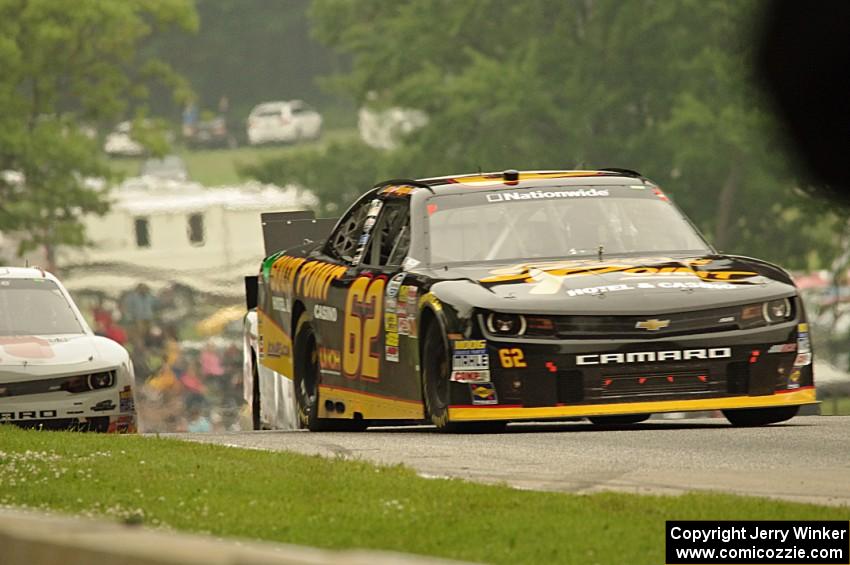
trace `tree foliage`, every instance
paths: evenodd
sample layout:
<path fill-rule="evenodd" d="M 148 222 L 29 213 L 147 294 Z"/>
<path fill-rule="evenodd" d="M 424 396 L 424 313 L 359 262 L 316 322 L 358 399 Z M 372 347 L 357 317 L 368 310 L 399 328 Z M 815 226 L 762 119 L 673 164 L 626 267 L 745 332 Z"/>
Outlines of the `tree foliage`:
<path fill-rule="evenodd" d="M 236 122 L 246 117 L 254 105 L 265 101 L 298 98 L 320 106 L 339 102 L 319 90 L 314 78 L 334 70 L 336 62 L 333 52 L 311 38 L 307 11 L 310 0 L 196 0 L 200 27 L 198 33 L 192 35 L 176 32 L 167 33 L 150 42 L 147 51 L 170 64 L 193 85 L 199 108 L 216 111 L 222 96 L 229 100 L 228 113 Z M 165 92 L 155 92 L 151 105 L 161 114 L 174 116 L 174 108 Z"/>
<path fill-rule="evenodd" d="M 471 3 L 448 0 L 313 0 L 312 15 L 316 37 L 352 60 L 351 71 L 333 77 L 332 85 L 363 103 L 377 95 L 382 105 L 422 109 L 430 116 L 428 125 L 407 138 L 401 148 L 382 156 L 376 171 L 409 177 L 487 170 L 618 166 L 637 169 L 661 183 L 720 249 L 780 260 L 792 268 L 825 261 L 835 245 L 825 222 L 812 222 L 807 212 L 816 205 L 797 186 L 794 168 L 782 152 L 777 127 L 754 83 L 752 58 L 763 2 L 708 0 L 480 0 Z M 293 158 L 277 162 L 278 180 L 299 181 L 301 174 Z M 327 167 L 337 157 L 330 152 L 314 165 Z M 826 224 L 836 220 L 827 214 Z"/>
<path fill-rule="evenodd" d="M 241 167 L 240 173 L 266 183 L 285 184 L 290 181 L 299 183 L 314 192 L 320 201 L 320 213 L 328 217 L 341 214 L 345 206 L 361 195 L 364 187 L 369 187 L 385 175 L 385 156 L 379 151 L 361 143 L 346 141 L 334 141 L 318 149 L 308 147 L 294 150 L 288 153 L 285 158 L 273 159 L 257 164 Z"/>
<path fill-rule="evenodd" d="M 197 18 L 190 0 L 75 0 L 72 4 L 62 0 L 0 0 L 0 171 L 14 171 L 0 176 L 0 231 L 21 236 L 21 252 L 44 245 L 50 252 L 56 244 L 82 245 L 86 241 L 80 218 L 85 213 L 103 214 L 109 206 L 104 184 L 90 183 L 93 178 L 108 179 L 111 175 L 101 155 L 94 132 L 123 116 L 131 108 L 142 114 L 151 83 L 163 83 L 185 96 L 186 86 L 170 67 L 158 60 L 139 57 L 139 45 L 160 29 L 175 26 L 188 31 L 197 28 Z"/>

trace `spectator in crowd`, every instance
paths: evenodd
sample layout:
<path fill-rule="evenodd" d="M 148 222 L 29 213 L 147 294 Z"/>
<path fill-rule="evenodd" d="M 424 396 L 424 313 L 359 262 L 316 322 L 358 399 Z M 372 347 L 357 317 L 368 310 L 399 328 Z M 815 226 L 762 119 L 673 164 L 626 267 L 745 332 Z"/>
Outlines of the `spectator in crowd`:
<path fill-rule="evenodd" d="M 136 337 L 129 342 L 127 347 L 134 369 L 136 386 L 140 388 L 154 373 L 154 369 L 151 365 L 150 358 L 150 353 L 145 346 L 144 341 L 141 337 Z"/>
<path fill-rule="evenodd" d="M 189 420 L 187 426 L 187 431 L 194 433 L 207 433 L 212 431 L 212 425 L 209 419 L 204 416 L 199 408 L 195 407 L 190 411 Z"/>
<path fill-rule="evenodd" d="M 182 133 L 184 137 L 190 137 L 194 135 L 199 117 L 199 108 L 196 101 L 192 99 L 185 105 L 182 115 Z"/>
<path fill-rule="evenodd" d="M 112 312 L 105 307 L 103 296 L 98 296 L 96 305 L 92 308 L 92 317 L 96 327 L 106 327 L 114 322 Z"/>
<path fill-rule="evenodd" d="M 204 346 L 200 354 L 200 359 L 201 373 L 205 382 L 220 391 L 223 387 L 223 376 L 225 372 L 221 362 L 220 355 L 216 350 L 211 340 L 208 340 Z"/>
<path fill-rule="evenodd" d="M 197 362 L 193 360 L 189 360 L 185 368 L 180 376 L 180 380 L 185 392 L 184 399 L 187 409 L 193 406 L 203 405 L 207 391 L 204 384 L 199 377 L 198 373 Z"/>
<path fill-rule="evenodd" d="M 140 283 L 134 290 L 129 292 L 124 298 L 122 306 L 123 319 L 129 326 L 133 335 L 147 336 L 154 320 L 154 314 L 156 307 L 156 298 L 150 293 L 150 289 L 144 283 Z"/>
<path fill-rule="evenodd" d="M 224 372 L 219 355 L 214 346 L 211 340 L 208 340 L 205 345 L 200 355 L 201 366 L 204 377 L 219 377 L 224 374 Z"/>
<path fill-rule="evenodd" d="M 96 321 L 97 327 L 95 331 L 96 335 L 106 337 L 122 345 L 126 345 L 128 338 L 126 333 L 119 325 L 115 324 L 110 316 Z"/>

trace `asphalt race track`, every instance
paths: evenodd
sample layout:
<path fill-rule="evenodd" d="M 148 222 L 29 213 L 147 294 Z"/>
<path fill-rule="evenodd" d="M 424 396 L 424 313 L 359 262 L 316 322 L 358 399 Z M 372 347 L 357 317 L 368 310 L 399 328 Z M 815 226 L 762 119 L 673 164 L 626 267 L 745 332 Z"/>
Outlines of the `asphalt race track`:
<path fill-rule="evenodd" d="M 282 450 L 408 465 L 424 476 L 450 476 L 485 482 L 504 482 L 518 488 L 586 493 L 609 489 L 629 492 L 674 494 L 690 490 L 710 490 L 836 505 L 850 505 L 850 417 L 808 417 L 798 417 L 785 424 L 759 428 L 731 428 L 723 418 L 690 420 L 655 420 L 626 428 L 599 428 L 583 422 L 548 424 L 512 424 L 505 433 L 489 435 L 445 435 L 427 427 L 371 429 L 363 433 L 313 433 L 301 431 L 240 432 L 213 434 L 160 434 L 164 436 L 257 449 Z"/>

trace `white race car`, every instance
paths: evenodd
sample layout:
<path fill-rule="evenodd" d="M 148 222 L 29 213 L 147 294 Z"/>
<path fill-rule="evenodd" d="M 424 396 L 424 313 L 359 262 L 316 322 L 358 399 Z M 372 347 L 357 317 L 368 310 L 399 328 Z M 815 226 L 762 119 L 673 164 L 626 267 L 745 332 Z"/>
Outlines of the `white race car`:
<path fill-rule="evenodd" d="M 94 335 L 66 290 L 54 276 L 42 270 L 33 268 L 0 267 L 0 422 L 47 429 L 85 429 L 94 431 L 128 433 L 136 431 L 136 414 L 133 390 L 134 378 L 133 368 L 127 351 L 119 344 L 107 338 Z"/>
<path fill-rule="evenodd" d="M 273 370 L 258 362 L 257 355 L 259 348 L 257 320 L 257 312 L 251 309 L 245 316 L 243 322 L 243 398 L 251 410 L 253 429 L 298 429 L 299 425 L 294 407 L 294 390 L 290 381 L 277 378 Z"/>

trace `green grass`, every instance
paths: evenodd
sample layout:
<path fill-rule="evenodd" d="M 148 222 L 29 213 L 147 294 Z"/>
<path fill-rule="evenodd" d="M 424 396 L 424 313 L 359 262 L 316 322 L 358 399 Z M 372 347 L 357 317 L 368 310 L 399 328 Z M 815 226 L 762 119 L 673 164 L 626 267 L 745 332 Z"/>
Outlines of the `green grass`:
<path fill-rule="evenodd" d="M 822 402 L 820 406 L 822 415 L 850 415 L 850 397 L 834 397 L 823 397 L 818 399 Z"/>
<path fill-rule="evenodd" d="M 405 467 L 377 467 L 367 463 L 283 453 L 247 450 L 146 437 L 26 431 L 0 425 L 0 504 L 114 517 L 190 531 L 333 548 L 376 548 L 495 563 L 663 563 L 665 519 L 764 519 L 850 520 L 850 508 L 823 507 L 715 494 L 691 494 L 675 497 L 611 493 L 588 495 L 534 492 L 454 480 L 421 478 Z"/>
<path fill-rule="evenodd" d="M 278 156 L 297 149 L 312 146 L 321 146 L 331 141 L 355 138 L 358 134 L 355 129 L 325 131 L 318 141 L 289 145 L 280 145 L 252 147 L 247 145 L 232 149 L 214 149 L 192 150 L 182 147 L 175 147 L 174 154 L 178 155 L 185 161 L 190 179 L 206 186 L 214 186 L 238 183 L 245 180 L 238 175 L 237 166 L 257 163 L 261 160 Z M 110 163 L 114 171 L 127 177 L 135 176 L 139 174 L 143 158 L 110 158 Z"/>

